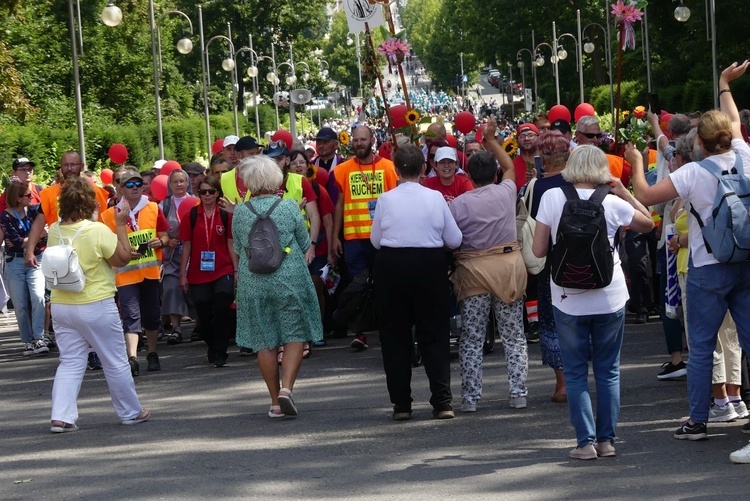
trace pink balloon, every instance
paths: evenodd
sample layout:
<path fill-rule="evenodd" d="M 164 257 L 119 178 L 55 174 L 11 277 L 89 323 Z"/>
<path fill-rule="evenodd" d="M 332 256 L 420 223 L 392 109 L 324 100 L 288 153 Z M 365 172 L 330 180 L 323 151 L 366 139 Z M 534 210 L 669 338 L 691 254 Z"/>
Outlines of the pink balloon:
<path fill-rule="evenodd" d="M 393 128 L 397 129 L 408 126 L 406 119 L 406 114 L 408 111 L 407 107 L 403 105 L 390 106 L 390 116 L 391 124 Z"/>
<path fill-rule="evenodd" d="M 212 145 L 212 153 L 215 154 L 220 153 L 223 149 L 224 138 L 220 138 L 216 139 Z"/>
<path fill-rule="evenodd" d="M 152 181 L 150 186 L 152 194 L 157 201 L 161 201 L 168 196 L 168 175 L 160 174 L 155 177 Z"/>
<path fill-rule="evenodd" d="M 110 169 L 106 168 L 101 170 L 100 174 L 100 178 L 103 184 L 112 184 L 113 180 L 113 171 Z"/>
<path fill-rule="evenodd" d="M 474 116 L 471 112 L 467 111 L 462 111 L 456 115 L 454 121 L 456 129 L 460 131 L 461 133 L 466 134 L 472 131 L 476 125 L 476 120 Z"/>
<path fill-rule="evenodd" d="M 291 150 L 293 148 L 294 138 L 290 131 L 282 129 L 280 129 L 273 134 L 271 138 L 272 141 L 277 141 L 281 140 L 285 142 L 287 149 Z"/>
<path fill-rule="evenodd" d="M 453 148 L 457 148 L 457 140 L 454 136 L 450 134 L 446 134 L 446 140 L 451 147 Z"/>
<path fill-rule="evenodd" d="M 111 161 L 116 164 L 121 164 L 125 163 L 128 157 L 128 153 L 127 149 L 122 143 L 116 143 L 111 145 L 108 151 L 108 154 Z"/>
<path fill-rule="evenodd" d="M 172 171 L 177 170 L 183 169 L 179 162 L 172 160 L 165 162 L 160 171 L 160 174 L 168 176 Z"/>
<path fill-rule="evenodd" d="M 551 123 L 559 119 L 562 119 L 569 123 L 571 119 L 571 114 L 569 109 L 563 105 L 556 105 L 551 107 L 548 113 L 548 119 L 550 123 Z"/>
<path fill-rule="evenodd" d="M 580 103 L 576 108 L 574 113 L 575 121 L 578 122 L 582 117 L 587 116 L 595 116 L 595 109 L 591 104 L 587 103 Z"/>

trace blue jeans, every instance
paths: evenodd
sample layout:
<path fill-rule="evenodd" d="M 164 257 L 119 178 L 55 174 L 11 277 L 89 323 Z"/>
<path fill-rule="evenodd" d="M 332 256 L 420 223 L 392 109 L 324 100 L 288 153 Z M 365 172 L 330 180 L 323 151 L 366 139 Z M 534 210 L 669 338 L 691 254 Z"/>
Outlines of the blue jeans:
<path fill-rule="evenodd" d="M 45 284 L 41 268 L 37 267 L 26 267 L 23 257 L 12 257 L 5 255 L 5 263 L 4 280 L 13 305 L 21 337 L 22 342 L 30 343 L 34 340 L 42 339 L 44 334 L 45 308 L 44 292 Z"/>
<path fill-rule="evenodd" d="M 718 330 L 728 309 L 731 313 L 737 327 L 738 338 L 744 351 L 750 351 L 750 263 L 721 263 L 694 268 L 691 260 L 687 277 L 687 302 L 688 306 L 687 319 L 690 335 L 690 348 L 688 370 L 688 393 L 691 418 L 693 422 L 707 422 L 711 392 L 713 353 L 716 347 Z"/>
<path fill-rule="evenodd" d="M 575 316 L 564 313 L 554 307 L 554 314 L 563 362 L 563 368 L 568 397 L 568 405 L 571 421 L 576 431 L 578 447 L 582 447 L 595 442 L 615 441 L 620 404 L 620 376 L 619 372 L 620 354 L 624 333 L 625 308 L 609 314 Z M 588 384 L 588 371 L 589 339 L 593 350 L 592 363 L 596 386 L 596 421 L 594 418 Z"/>

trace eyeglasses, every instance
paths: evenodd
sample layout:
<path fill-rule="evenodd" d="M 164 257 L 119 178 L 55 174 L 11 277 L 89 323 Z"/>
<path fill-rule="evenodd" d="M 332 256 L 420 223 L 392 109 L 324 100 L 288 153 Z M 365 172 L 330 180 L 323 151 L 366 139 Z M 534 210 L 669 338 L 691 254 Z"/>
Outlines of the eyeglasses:
<path fill-rule="evenodd" d="M 287 147 L 287 144 L 282 140 L 276 140 L 278 141 L 273 141 L 269 143 L 269 149 L 283 149 Z"/>
<path fill-rule="evenodd" d="M 212 188 L 213 189 L 199 189 L 198 192 L 201 195 L 215 195 L 217 192 L 217 190 Z"/>
<path fill-rule="evenodd" d="M 18 168 L 14 170 L 17 172 L 22 172 L 29 173 L 34 171 L 34 168 L 28 167 L 26 168 Z"/>
<path fill-rule="evenodd" d="M 27 198 L 31 199 L 32 195 L 31 193 L 26 193 L 26 194 L 19 196 L 22 198 Z"/>
<path fill-rule="evenodd" d="M 600 139 L 603 135 L 603 133 L 602 132 L 596 133 L 587 133 L 579 131 L 576 131 L 583 135 L 589 139 L 591 139 L 595 138 Z"/>
<path fill-rule="evenodd" d="M 538 137 L 537 134 L 531 133 L 525 133 L 518 136 L 519 139 L 532 139 Z"/>
<path fill-rule="evenodd" d="M 127 181 L 122 185 L 126 188 L 131 189 L 135 187 L 140 189 L 143 185 L 143 181 L 141 180 L 133 180 L 131 181 Z"/>

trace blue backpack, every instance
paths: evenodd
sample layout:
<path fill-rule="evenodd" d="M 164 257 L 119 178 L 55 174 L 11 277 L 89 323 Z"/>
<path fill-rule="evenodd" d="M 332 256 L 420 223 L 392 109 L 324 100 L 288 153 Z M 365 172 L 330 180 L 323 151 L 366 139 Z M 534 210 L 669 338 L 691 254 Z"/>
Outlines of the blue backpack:
<path fill-rule="evenodd" d="M 700 226 L 707 251 L 713 254 L 714 258 L 723 263 L 743 262 L 750 259 L 750 179 L 744 175 L 742 158 L 737 153 L 735 165 L 730 171 L 723 171 L 709 158 L 697 163 L 711 173 L 718 179 L 717 193 L 713 203 L 710 219 L 704 223 L 692 206 L 690 210 Z"/>

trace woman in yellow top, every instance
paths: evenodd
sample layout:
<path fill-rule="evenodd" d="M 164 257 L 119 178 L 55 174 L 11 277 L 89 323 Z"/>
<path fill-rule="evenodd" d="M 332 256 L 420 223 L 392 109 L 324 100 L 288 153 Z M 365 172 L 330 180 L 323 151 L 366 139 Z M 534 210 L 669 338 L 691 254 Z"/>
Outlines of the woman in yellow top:
<path fill-rule="evenodd" d="M 77 432 L 76 421 L 78 417 L 77 398 L 86 368 L 90 344 L 99 353 L 115 412 L 124 425 L 138 424 L 149 419 L 149 411 L 141 407 L 130 372 L 118 309 L 114 300 L 116 289 L 113 267 L 123 266 L 130 261 L 131 255 L 126 226 L 131 211 L 126 202 L 116 216 L 115 233 L 102 224 L 90 220 L 97 207 L 94 189 L 84 177 L 75 177 L 67 181 L 60 194 L 59 203 L 60 223 L 54 223 L 49 230 L 49 246 L 57 245 L 61 237 L 70 238 L 80 231 L 72 243 L 86 278 L 85 288 L 80 293 L 52 290 L 51 297 L 53 320 L 60 357 L 52 392 L 51 433 Z"/>

